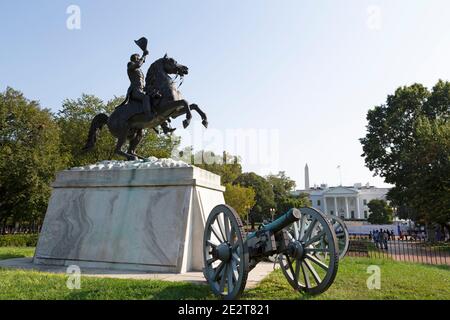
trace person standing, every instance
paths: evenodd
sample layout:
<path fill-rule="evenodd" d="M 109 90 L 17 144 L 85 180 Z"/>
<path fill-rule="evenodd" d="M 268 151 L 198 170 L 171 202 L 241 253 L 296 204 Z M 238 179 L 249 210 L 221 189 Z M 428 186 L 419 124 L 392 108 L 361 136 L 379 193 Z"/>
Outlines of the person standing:
<path fill-rule="evenodd" d="M 388 250 L 388 241 L 389 237 L 388 234 L 388 230 L 385 230 L 383 233 L 383 246 L 385 250 Z"/>
<path fill-rule="evenodd" d="M 373 237 L 374 242 L 377 249 L 379 249 L 379 232 L 378 230 L 374 230 Z"/>

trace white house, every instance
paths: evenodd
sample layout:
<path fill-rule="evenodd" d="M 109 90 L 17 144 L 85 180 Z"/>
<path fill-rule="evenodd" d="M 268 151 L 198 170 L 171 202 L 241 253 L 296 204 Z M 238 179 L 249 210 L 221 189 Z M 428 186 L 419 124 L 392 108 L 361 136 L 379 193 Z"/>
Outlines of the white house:
<path fill-rule="evenodd" d="M 301 193 L 305 193 L 309 195 L 313 207 L 325 213 L 338 216 L 345 219 L 354 220 L 367 220 L 370 213 L 367 204 L 374 199 L 381 199 L 386 200 L 386 195 L 390 188 L 378 188 L 371 186 L 368 184 L 364 186 L 359 183 L 352 186 L 345 186 L 329 187 L 326 185 L 322 185 L 319 187 L 313 187 L 309 188 L 309 170 L 307 166 L 305 168 L 305 189 L 296 191 L 292 194 L 297 195 Z"/>

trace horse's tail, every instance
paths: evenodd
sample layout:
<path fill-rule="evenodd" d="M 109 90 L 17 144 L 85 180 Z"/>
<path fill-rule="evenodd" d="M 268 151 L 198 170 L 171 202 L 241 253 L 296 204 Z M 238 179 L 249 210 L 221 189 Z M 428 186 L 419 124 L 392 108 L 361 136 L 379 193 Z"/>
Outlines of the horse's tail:
<path fill-rule="evenodd" d="M 103 126 L 107 124 L 109 117 L 105 114 L 102 113 L 95 116 L 91 123 L 91 124 L 88 136 L 87 141 L 83 150 L 85 152 L 89 151 L 93 149 L 97 140 L 98 135 L 99 131 L 103 128 Z"/>

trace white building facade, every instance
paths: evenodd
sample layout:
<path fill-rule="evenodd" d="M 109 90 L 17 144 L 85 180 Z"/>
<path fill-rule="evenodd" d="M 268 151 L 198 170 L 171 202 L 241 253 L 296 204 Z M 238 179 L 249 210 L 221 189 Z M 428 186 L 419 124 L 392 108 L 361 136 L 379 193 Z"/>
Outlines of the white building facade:
<path fill-rule="evenodd" d="M 320 187 L 316 187 L 305 190 L 298 190 L 293 193 L 297 195 L 304 193 L 308 194 L 313 207 L 325 213 L 337 216 L 347 220 L 367 220 L 370 214 L 368 205 L 371 200 L 378 199 L 386 200 L 386 195 L 389 190 L 388 188 L 377 188 L 369 185 L 363 186 L 360 184 L 356 184 L 352 187 L 339 186 L 337 187 L 328 187 L 324 185 Z"/>

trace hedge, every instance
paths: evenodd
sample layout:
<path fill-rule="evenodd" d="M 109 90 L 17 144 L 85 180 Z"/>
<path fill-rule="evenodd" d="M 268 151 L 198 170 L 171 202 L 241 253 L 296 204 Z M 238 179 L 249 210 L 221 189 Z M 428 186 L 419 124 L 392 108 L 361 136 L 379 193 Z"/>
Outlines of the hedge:
<path fill-rule="evenodd" d="M 38 234 L 14 234 L 12 235 L 0 235 L 0 247 L 36 247 L 37 245 L 38 238 Z"/>

